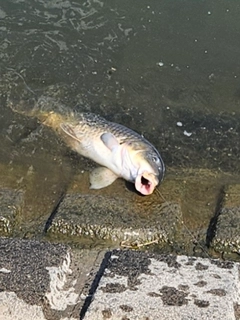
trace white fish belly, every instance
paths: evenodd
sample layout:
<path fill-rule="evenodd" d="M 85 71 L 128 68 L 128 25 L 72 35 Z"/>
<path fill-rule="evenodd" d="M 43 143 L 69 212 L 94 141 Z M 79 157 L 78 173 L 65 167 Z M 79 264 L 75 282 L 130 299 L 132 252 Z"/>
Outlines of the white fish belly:
<path fill-rule="evenodd" d="M 89 138 L 84 139 L 81 143 L 79 142 L 76 144 L 74 149 L 80 154 L 92 160 L 100 165 L 108 168 L 116 174 L 116 175 L 121 176 L 121 172 L 122 170 L 121 165 L 122 161 L 121 156 L 121 152 L 118 152 L 114 153 L 109 150 L 102 141 L 100 137 L 96 137 L 93 139 L 87 139 Z"/>

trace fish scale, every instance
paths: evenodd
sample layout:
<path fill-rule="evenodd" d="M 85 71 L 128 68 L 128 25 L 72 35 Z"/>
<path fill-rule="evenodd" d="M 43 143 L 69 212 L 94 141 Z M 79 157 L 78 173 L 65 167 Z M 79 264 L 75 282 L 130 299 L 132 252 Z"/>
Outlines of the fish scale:
<path fill-rule="evenodd" d="M 77 115 L 77 120 L 80 122 L 76 125 L 82 126 L 83 130 L 88 128 L 89 126 L 91 131 L 92 130 L 93 126 L 96 131 L 104 133 L 105 132 L 109 132 L 113 134 L 119 141 L 120 145 L 128 140 L 128 143 L 134 147 L 134 143 L 138 144 L 138 146 L 141 142 L 143 144 L 147 143 L 150 147 L 151 146 L 154 151 L 156 151 L 155 147 L 148 142 L 145 138 L 136 132 L 120 124 L 108 121 L 100 116 L 92 113 L 81 113 Z"/>

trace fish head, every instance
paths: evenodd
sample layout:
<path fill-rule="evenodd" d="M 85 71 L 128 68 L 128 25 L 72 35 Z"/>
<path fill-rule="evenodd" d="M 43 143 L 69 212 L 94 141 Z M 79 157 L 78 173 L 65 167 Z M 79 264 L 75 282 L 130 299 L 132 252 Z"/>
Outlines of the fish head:
<path fill-rule="evenodd" d="M 138 171 L 135 180 L 135 187 L 137 191 L 144 195 L 148 195 L 152 194 L 154 190 L 157 186 L 163 179 L 165 171 L 165 167 L 162 159 L 158 151 L 154 149 L 150 150 L 146 150 L 137 154 L 138 167 Z"/>

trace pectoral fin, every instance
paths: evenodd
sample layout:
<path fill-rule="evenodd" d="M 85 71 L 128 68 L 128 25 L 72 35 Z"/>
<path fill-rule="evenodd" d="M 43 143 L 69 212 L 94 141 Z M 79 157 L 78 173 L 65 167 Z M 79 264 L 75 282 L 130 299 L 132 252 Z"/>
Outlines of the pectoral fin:
<path fill-rule="evenodd" d="M 106 167 L 99 167 L 95 169 L 90 173 L 90 189 L 100 189 L 110 185 L 111 184 L 118 178 L 118 176 Z"/>
<path fill-rule="evenodd" d="M 119 146 L 119 143 L 114 135 L 108 132 L 109 133 L 104 133 L 101 135 L 101 139 L 107 148 L 108 148 L 112 151 L 117 147 Z"/>
<path fill-rule="evenodd" d="M 66 123 L 61 123 L 60 126 L 64 133 L 66 134 L 75 140 L 79 141 L 80 143 L 83 136 L 83 135 L 78 129 L 77 131 L 77 127 L 75 128 L 74 128 L 70 125 Z"/>

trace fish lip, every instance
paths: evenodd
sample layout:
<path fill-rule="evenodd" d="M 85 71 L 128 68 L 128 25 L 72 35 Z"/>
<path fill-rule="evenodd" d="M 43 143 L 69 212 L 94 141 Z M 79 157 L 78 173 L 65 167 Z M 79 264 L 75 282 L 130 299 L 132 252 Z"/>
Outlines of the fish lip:
<path fill-rule="evenodd" d="M 148 195 L 152 194 L 155 188 L 158 184 L 159 182 L 157 176 L 151 173 L 145 172 L 143 172 L 136 177 L 135 183 L 135 187 L 137 191 L 144 195 Z"/>

